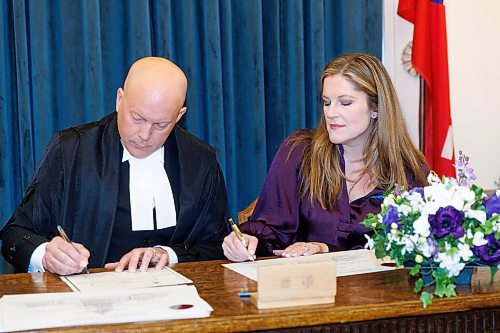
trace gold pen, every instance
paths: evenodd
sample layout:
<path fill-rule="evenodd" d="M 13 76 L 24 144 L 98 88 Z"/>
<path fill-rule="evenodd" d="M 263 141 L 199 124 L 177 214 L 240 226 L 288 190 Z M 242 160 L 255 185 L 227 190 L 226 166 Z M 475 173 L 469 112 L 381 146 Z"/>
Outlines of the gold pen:
<path fill-rule="evenodd" d="M 237 237 L 241 242 L 246 249 L 248 247 L 248 245 L 237 225 L 234 222 L 232 218 L 229 218 L 229 221 L 231 225 L 231 228 L 235 233 Z"/>
<path fill-rule="evenodd" d="M 60 225 L 57 225 L 57 229 L 60 236 L 67 242 L 71 244 L 74 248 L 76 250 L 79 252 L 77 248 L 76 248 L 74 244 L 70 239 L 64 230 Z M 87 267 L 84 267 L 84 272 L 87 274 L 89 274 Z"/>

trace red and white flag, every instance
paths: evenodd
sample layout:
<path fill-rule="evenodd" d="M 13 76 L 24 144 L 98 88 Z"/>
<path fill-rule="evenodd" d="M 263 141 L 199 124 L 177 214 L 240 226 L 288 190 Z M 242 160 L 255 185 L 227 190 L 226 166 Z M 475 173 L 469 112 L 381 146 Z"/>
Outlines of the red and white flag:
<path fill-rule="evenodd" d="M 412 65 L 425 81 L 425 91 L 420 93 L 424 95 L 424 115 L 422 120 L 424 128 L 423 151 L 429 165 L 438 175 L 455 176 L 453 138 L 450 105 L 447 44 L 445 8 L 442 0 L 399 0 L 398 15 L 414 24 L 412 58 Z"/>

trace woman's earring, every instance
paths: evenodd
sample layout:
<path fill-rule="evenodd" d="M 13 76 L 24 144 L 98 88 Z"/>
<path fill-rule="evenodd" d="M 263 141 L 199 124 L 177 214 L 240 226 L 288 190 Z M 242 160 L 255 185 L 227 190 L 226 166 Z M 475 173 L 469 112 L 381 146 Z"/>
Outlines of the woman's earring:
<path fill-rule="evenodd" d="M 372 112 L 371 117 L 373 119 L 374 119 L 378 117 L 378 113 L 376 112 Z"/>

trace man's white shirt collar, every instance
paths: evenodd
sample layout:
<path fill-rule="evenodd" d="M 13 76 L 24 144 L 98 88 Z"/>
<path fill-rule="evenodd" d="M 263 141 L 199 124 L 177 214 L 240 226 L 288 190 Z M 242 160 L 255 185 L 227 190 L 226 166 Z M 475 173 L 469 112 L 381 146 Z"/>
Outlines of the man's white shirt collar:
<path fill-rule="evenodd" d="M 172 190 L 168 177 L 164 168 L 164 148 L 163 146 L 152 154 L 143 159 L 139 159 L 132 156 L 122 143 L 124 149 L 123 153 L 122 162 L 128 161 L 130 166 L 129 185 L 130 202 L 132 225 L 132 231 L 145 230 L 154 230 L 153 207 L 156 211 L 157 230 L 177 225 L 176 224 L 176 213 Z"/>

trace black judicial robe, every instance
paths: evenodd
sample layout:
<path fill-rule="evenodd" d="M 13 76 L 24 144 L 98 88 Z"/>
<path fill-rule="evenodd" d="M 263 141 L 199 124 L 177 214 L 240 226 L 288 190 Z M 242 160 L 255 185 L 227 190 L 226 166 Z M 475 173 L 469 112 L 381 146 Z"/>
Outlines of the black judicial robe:
<path fill-rule="evenodd" d="M 120 165 L 123 151 L 116 123 L 116 113 L 112 113 L 98 121 L 58 132 L 51 140 L 20 205 L 0 233 L 2 241 L 2 255 L 19 271 L 27 271 L 32 253 L 39 245 L 52 239 L 57 233 L 56 226 L 60 224 L 74 242 L 82 243 L 91 253 L 89 267 L 103 267 L 107 257 L 117 209 Z M 177 224 L 170 240 L 163 245 L 171 247 L 178 256 L 179 262 L 201 260 L 223 259 L 222 240 L 230 232 L 226 221 L 227 211 L 227 195 L 222 173 L 212 148 L 180 127 L 176 125 L 165 145 L 165 167 L 172 186 L 177 215 Z M 167 144 L 172 140 L 174 149 Z"/>

